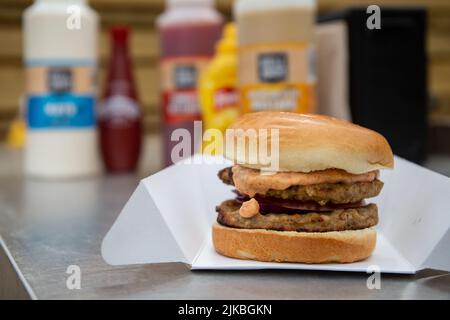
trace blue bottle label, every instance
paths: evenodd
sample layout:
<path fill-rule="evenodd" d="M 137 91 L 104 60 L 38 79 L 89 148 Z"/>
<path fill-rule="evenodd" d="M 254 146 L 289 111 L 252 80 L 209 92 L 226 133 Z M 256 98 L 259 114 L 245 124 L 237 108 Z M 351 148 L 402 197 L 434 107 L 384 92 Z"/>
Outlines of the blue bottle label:
<path fill-rule="evenodd" d="M 29 96 L 27 106 L 28 104 L 27 113 L 28 127 L 37 129 L 50 128 L 67 128 L 72 127 L 81 128 L 92 127 L 95 123 L 95 114 L 94 109 L 95 99 L 91 96 L 81 96 L 67 93 L 62 95 L 57 94 L 42 96 Z"/>
<path fill-rule="evenodd" d="M 49 62 L 40 64 L 31 64 L 27 66 L 27 82 L 28 94 L 26 103 L 26 112 L 28 128 L 32 129 L 85 128 L 93 127 L 95 123 L 95 66 L 87 64 L 81 65 L 66 63 L 68 64 L 54 64 Z"/>

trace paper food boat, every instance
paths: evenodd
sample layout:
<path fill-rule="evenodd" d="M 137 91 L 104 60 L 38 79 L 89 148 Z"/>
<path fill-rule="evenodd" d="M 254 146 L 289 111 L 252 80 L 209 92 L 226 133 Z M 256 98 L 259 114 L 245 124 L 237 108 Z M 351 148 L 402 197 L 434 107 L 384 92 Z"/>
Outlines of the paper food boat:
<path fill-rule="evenodd" d="M 376 270 L 388 273 L 400 273 L 411 274 L 425 268 L 430 268 L 450 271 L 450 179 L 397 157 L 395 157 L 395 170 L 382 170 L 380 179 L 386 184 L 379 197 L 370 200 L 379 206 L 379 223 L 376 228 L 378 232 L 377 246 L 372 256 L 364 261 L 346 264 L 323 264 L 271 263 L 227 258 L 216 253 L 213 247 L 211 237 L 211 226 L 216 218 L 215 206 L 225 200 L 233 197 L 232 188 L 222 183 L 217 177 L 217 172 L 231 163 L 220 157 L 196 156 L 170 167 L 142 180 L 102 242 L 102 256 L 108 264 L 116 265 L 173 262 L 183 262 L 193 269 L 237 270 L 268 269 L 293 269 L 366 272 Z"/>

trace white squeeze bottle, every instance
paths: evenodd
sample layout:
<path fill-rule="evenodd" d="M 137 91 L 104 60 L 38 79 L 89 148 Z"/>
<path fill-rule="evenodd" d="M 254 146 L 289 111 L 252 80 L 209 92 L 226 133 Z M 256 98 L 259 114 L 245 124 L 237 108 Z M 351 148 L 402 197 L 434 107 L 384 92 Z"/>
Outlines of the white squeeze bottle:
<path fill-rule="evenodd" d="M 26 110 L 27 128 L 24 161 L 26 175 L 45 178 L 66 178 L 87 176 L 99 173 L 100 167 L 95 115 L 97 43 L 98 19 L 97 14 L 82 0 L 35 0 L 34 4 L 25 10 L 23 17 L 24 43 L 24 60 L 26 71 Z"/>

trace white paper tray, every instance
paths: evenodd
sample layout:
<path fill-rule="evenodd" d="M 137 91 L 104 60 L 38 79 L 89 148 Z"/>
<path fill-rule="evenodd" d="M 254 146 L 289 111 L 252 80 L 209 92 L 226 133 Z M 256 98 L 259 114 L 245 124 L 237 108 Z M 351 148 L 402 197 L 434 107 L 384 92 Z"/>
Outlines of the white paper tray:
<path fill-rule="evenodd" d="M 194 269 L 239 270 L 266 269 L 293 269 L 366 272 L 374 267 L 384 273 L 401 273 L 410 274 L 425 268 L 431 268 L 450 271 L 450 179 L 397 157 L 395 159 L 395 170 L 381 171 L 381 179 L 385 185 L 379 197 L 372 199 L 379 206 L 379 217 L 377 246 L 373 255 L 365 261 L 347 264 L 321 264 L 317 265 L 284 263 L 270 263 L 233 259 L 221 256 L 214 251 L 211 241 L 211 226 L 216 218 L 215 206 L 224 200 L 234 196 L 231 192 L 232 188 L 223 184 L 217 177 L 217 171 L 231 164 L 222 158 L 197 155 L 192 158 L 172 166 L 141 181 L 102 243 L 102 255 L 106 262 L 113 265 L 173 262 L 184 262 Z"/>

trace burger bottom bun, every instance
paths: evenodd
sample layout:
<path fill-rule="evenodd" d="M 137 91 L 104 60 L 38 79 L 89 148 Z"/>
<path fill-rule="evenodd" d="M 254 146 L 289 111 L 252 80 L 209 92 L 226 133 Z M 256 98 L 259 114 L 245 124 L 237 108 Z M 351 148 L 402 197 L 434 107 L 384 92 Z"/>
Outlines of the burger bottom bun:
<path fill-rule="evenodd" d="M 212 237 L 215 250 L 220 254 L 228 257 L 241 259 L 271 262 L 321 263 L 349 263 L 365 259 L 371 255 L 376 245 L 376 232 L 374 228 L 368 228 L 357 230 L 322 232 L 305 232 L 277 231 L 261 229 L 241 229 L 228 227 L 215 223 L 212 228 Z"/>

